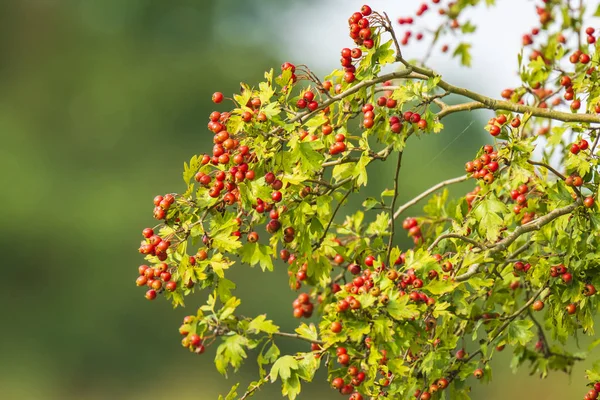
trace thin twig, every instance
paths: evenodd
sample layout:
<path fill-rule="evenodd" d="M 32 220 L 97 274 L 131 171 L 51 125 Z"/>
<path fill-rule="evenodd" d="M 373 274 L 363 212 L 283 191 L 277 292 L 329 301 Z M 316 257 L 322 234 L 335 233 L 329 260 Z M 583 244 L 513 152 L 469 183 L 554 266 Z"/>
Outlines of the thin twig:
<path fill-rule="evenodd" d="M 271 375 L 267 375 L 262 379 L 255 385 L 251 387 L 244 393 L 242 397 L 239 398 L 239 400 L 244 400 L 252 396 L 256 390 L 260 388 L 261 386 L 269 381 Z"/>
<path fill-rule="evenodd" d="M 518 104 L 507 101 L 494 99 L 472 91 L 468 89 L 455 86 L 443 80 L 439 80 L 438 87 L 451 93 L 463 96 L 482 104 L 478 105 L 472 103 L 471 107 L 478 108 L 486 108 L 492 110 L 502 110 L 515 112 L 521 114 L 529 113 L 533 116 L 568 122 L 593 123 L 600 123 L 600 115 L 565 112 L 556 111 L 551 109 Z M 411 79 L 427 79 L 435 77 L 440 75 L 429 69 L 407 63 L 405 60 L 404 64 L 409 66 L 414 72 L 405 77 Z"/>
<path fill-rule="evenodd" d="M 566 180 L 566 177 L 558 171 L 551 166 L 545 163 L 531 160 L 526 160 L 529 164 L 543 167 L 547 169 L 562 180 Z"/>
<path fill-rule="evenodd" d="M 322 345 L 324 342 L 323 342 L 319 340 L 315 340 L 296 334 L 284 332 L 275 332 L 271 335 L 285 337 L 302 340 L 311 343 Z"/>
<path fill-rule="evenodd" d="M 439 183 L 423 192 L 411 200 L 399 207 L 393 215 L 393 219 L 397 219 L 405 210 L 414 205 L 429 195 L 440 189 L 444 187 L 455 183 L 459 183 L 465 181 L 469 178 L 467 175 L 464 175 L 459 177 L 446 180 Z"/>
<path fill-rule="evenodd" d="M 390 258 L 393 242 L 395 232 L 394 215 L 393 211 L 395 207 L 398 195 L 398 182 L 399 174 L 401 167 L 403 153 L 401 150 L 398 155 L 398 159 L 395 172 L 394 183 L 394 193 L 390 209 L 390 235 L 388 243 L 388 247 L 386 261 L 386 265 L 390 266 Z"/>
<path fill-rule="evenodd" d="M 340 201 L 334 210 L 334 211 L 322 235 L 318 241 L 313 245 L 313 250 L 315 250 L 319 248 L 323 242 L 327 234 L 329 229 L 331 226 L 336 215 L 342 204 L 347 198 L 352 191 L 354 187 L 351 187 Z"/>
<path fill-rule="evenodd" d="M 449 233 L 438 236 L 434 241 L 428 248 L 428 252 L 430 252 L 443 240 L 451 238 L 458 239 L 469 243 L 481 249 L 485 249 L 487 247 L 486 246 L 472 239 L 458 234 L 452 233 Z"/>

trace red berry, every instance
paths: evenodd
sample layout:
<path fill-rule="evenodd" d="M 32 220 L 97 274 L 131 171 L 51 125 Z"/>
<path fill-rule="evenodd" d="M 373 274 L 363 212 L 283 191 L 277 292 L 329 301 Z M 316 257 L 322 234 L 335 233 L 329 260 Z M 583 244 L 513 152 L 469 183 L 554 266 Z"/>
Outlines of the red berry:
<path fill-rule="evenodd" d="M 220 92 L 215 92 L 212 96 L 212 101 L 217 104 L 222 102 L 224 97 L 222 93 Z"/>
<path fill-rule="evenodd" d="M 330 328 L 331 332 L 336 333 L 337 333 L 341 332 L 342 328 L 342 324 L 340 322 L 336 321 L 335 321 L 331 324 Z"/>
<path fill-rule="evenodd" d="M 332 380 L 332 387 L 338 390 L 340 390 L 344 385 L 344 381 L 342 378 L 338 377 Z"/>
<path fill-rule="evenodd" d="M 532 308 L 535 311 L 539 311 L 543 309 L 544 307 L 544 302 L 540 300 L 537 300 L 533 303 Z"/>
<path fill-rule="evenodd" d="M 593 196 L 589 196 L 584 199 L 584 205 L 588 208 L 592 208 L 594 205 L 595 201 Z"/>
<path fill-rule="evenodd" d="M 154 300 L 155 299 L 157 295 L 156 290 L 152 289 L 151 289 L 147 291 L 145 295 L 146 299 L 150 300 Z"/>
<path fill-rule="evenodd" d="M 572 144 L 570 151 L 571 153 L 576 155 L 577 154 L 580 152 L 580 148 L 578 144 Z"/>

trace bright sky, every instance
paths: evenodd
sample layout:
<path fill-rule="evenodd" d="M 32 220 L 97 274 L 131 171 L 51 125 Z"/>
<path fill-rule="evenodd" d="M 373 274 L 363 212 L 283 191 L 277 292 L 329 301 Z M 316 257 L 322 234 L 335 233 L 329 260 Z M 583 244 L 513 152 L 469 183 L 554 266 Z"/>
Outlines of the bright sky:
<path fill-rule="evenodd" d="M 460 67 L 458 60 L 450 58 L 450 53 L 442 54 L 438 51 L 433 54 L 429 64 L 453 83 L 475 89 L 486 95 L 497 97 L 503 89 L 519 82 L 516 72 L 517 68 L 517 53 L 520 48 L 522 35 L 539 25 L 534 5 L 541 3 L 528 0 L 498 0 L 496 7 L 486 8 L 484 4 L 468 11 L 458 21 L 463 23 L 469 20 L 478 27 L 475 33 L 463 36 L 464 40 L 473 44 L 471 51 L 473 58 L 472 68 Z M 354 11 L 358 11 L 363 4 L 369 4 L 374 10 L 387 12 L 394 23 L 398 17 L 413 17 L 422 2 L 409 0 L 372 0 L 368 2 L 353 0 L 337 0 L 318 3 L 311 6 L 298 2 L 291 4 L 285 15 L 278 16 L 279 26 L 277 31 L 287 33 L 276 38 L 282 48 L 282 53 L 290 56 L 292 62 L 305 63 L 323 74 L 339 67 L 340 50 L 344 47 L 352 47 L 353 41 L 347 36 L 347 19 Z M 430 8 L 423 16 L 414 20 L 430 28 L 436 28 L 435 22 L 440 21 L 437 10 L 431 7 L 433 2 L 428 1 Z M 412 42 L 404 52 L 406 58 L 418 58 L 423 55 L 427 41 Z M 406 26 L 395 23 L 398 36 L 402 36 Z M 456 39 L 448 36 L 449 43 L 457 45 Z M 440 4 L 447 4 L 449 0 L 442 0 Z"/>

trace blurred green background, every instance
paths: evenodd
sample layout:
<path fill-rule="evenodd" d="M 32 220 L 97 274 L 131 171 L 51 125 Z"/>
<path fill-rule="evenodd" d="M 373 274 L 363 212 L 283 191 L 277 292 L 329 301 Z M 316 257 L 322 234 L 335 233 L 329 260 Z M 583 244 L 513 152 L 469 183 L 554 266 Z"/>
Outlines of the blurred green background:
<path fill-rule="evenodd" d="M 204 299 L 189 300 L 188 308 L 173 310 L 165 301 L 148 302 L 134 283 L 141 257 L 137 252 L 141 229 L 152 224 L 152 199 L 156 194 L 183 190 L 181 175 L 183 161 L 212 147 L 206 123 L 213 91 L 234 92 L 241 82 L 258 83 L 264 71 L 288 59 L 291 53 L 278 44 L 275 21 L 288 5 L 281 1 L 103 0 L 11 0 L 0 2 L 0 133 L 0 165 L 4 171 L 1 216 L 4 288 L 0 293 L 0 398 L 10 400 L 65 399 L 212 399 L 238 381 L 247 384 L 257 373 L 254 362 L 227 380 L 213 370 L 214 347 L 199 357 L 182 349 L 177 329 L 183 316 Z M 485 115 L 477 122 L 453 117 L 443 134 L 413 141 L 402 174 L 401 200 L 405 200 L 442 179 L 460 176 L 464 164 L 487 139 L 479 128 Z M 289 332 L 294 328 L 291 303 L 295 296 L 287 287 L 286 270 L 281 264 L 273 274 L 240 266 L 234 272 L 245 315 L 266 313 Z M 528 377 L 525 369 L 515 376 L 510 375 L 507 355 L 497 361 L 493 385 L 475 389 L 474 399 L 532 398 L 561 399 L 584 393 L 583 364 L 576 367 L 572 385 L 566 375 L 554 374 L 544 382 Z M 307 384 L 301 398 L 323 399 L 338 398 L 324 383 Z M 387 166 L 374 166 L 371 194 L 389 185 Z M 266 387 L 256 399 L 280 399 L 277 386 Z M 285 353 L 300 350 L 305 346 L 282 339 L 280 346 Z M 470 190 L 469 183 L 453 189 L 455 194 Z M 347 208 L 357 207 L 359 199 Z"/>

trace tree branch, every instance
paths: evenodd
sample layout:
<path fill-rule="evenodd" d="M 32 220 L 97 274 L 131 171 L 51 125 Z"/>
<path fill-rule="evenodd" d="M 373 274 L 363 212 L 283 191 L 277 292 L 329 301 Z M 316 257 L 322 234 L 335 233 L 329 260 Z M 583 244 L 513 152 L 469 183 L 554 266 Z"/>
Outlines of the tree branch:
<path fill-rule="evenodd" d="M 447 233 L 449 234 L 444 234 L 437 237 L 427 250 L 430 252 L 443 240 L 450 238 L 460 239 L 461 240 L 469 243 L 481 249 L 485 249 L 486 247 L 485 245 L 481 244 L 476 241 L 472 239 L 458 234 L 452 233 Z"/>
<path fill-rule="evenodd" d="M 565 215 L 571 212 L 581 205 L 581 200 L 579 197 L 578 200 L 568 206 L 556 209 L 541 217 L 524 225 L 517 227 L 509 236 L 497 243 L 489 247 L 490 255 L 498 253 L 505 250 L 516 240 L 522 235 L 528 232 L 541 229 L 545 225 L 549 223 L 560 216 Z M 461 282 L 467 280 L 478 272 L 480 267 L 484 264 L 472 264 L 464 274 L 455 277 L 455 281 Z M 531 243 L 527 243 L 520 248 L 508 258 L 514 258 L 514 256 L 525 250 Z M 437 244 L 439 238 L 428 248 L 430 249 L 434 248 L 433 244 Z"/>
<path fill-rule="evenodd" d="M 288 120 L 288 125 L 299 121 L 302 122 L 305 118 L 307 119 L 334 103 L 343 99 L 359 91 L 364 88 L 372 86 L 378 83 L 384 82 L 384 81 L 396 79 L 408 76 L 412 71 L 411 67 L 403 70 L 379 76 L 372 79 L 362 81 L 356 85 L 352 86 L 345 91 L 324 101 L 313 111 L 306 111 L 308 112 L 298 114 L 294 117 Z M 277 127 L 268 133 L 272 135 L 283 128 Z"/>
<path fill-rule="evenodd" d="M 579 197 L 578 200 L 567 206 L 556 209 L 541 217 L 524 225 L 517 227 L 509 236 L 497 243 L 491 246 L 491 253 L 497 253 L 503 251 L 520 236 L 525 233 L 540 229 L 545 225 L 557 218 L 572 212 L 574 210 L 581 205 L 581 200 Z"/>
<path fill-rule="evenodd" d="M 459 183 L 465 181 L 470 177 L 466 175 L 446 180 L 439 183 L 423 192 L 411 200 L 399 207 L 393 215 L 394 220 L 398 218 L 405 210 L 414 205 L 424 198 L 438 190 L 444 187 L 455 183 Z"/>
<path fill-rule="evenodd" d="M 449 106 L 441 101 L 436 101 L 435 104 L 440 106 L 441 110 L 437 114 L 438 119 L 442 120 L 441 119 L 448 115 L 458 112 L 466 111 L 470 111 L 478 109 L 486 108 L 486 105 L 480 102 L 476 101 L 458 104 Z"/>
<path fill-rule="evenodd" d="M 289 333 L 283 332 L 274 332 L 276 333 L 272 333 L 272 335 L 277 336 L 285 337 L 302 340 L 311 343 L 322 345 L 325 342 L 323 342 L 319 340 L 315 340 L 301 336 L 298 334 Z"/>
<path fill-rule="evenodd" d="M 528 163 L 532 165 L 539 166 L 547 169 L 553 173 L 563 181 L 567 178 L 565 176 L 549 165 L 545 163 L 531 160 L 527 160 Z"/>
<path fill-rule="evenodd" d="M 387 257 L 386 258 L 388 267 L 390 264 L 390 258 L 393 241 L 395 232 L 394 215 L 393 213 L 398 195 L 398 182 L 399 174 L 401 167 L 403 153 L 401 150 L 398 155 L 398 159 L 396 168 L 395 172 L 394 183 L 394 194 L 392 200 L 390 211 L 390 235 L 388 243 Z"/>
<path fill-rule="evenodd" d="M 253 395 L 254 392 L 258 389 L 264 384 L 268 382 L 270 378 L 270 375 L 266 375 L 264 378 L 257 382 L 257 384 L 249 388 L 248 389 L 239 400 L 245 400 Z"/>
<path fill-rule="evenodd" d="M 315 250 L 319 248 L 327 235 L 328 231 L 331 226 L 336 215 L 342 204 L 347 198 L 352 191 L 354 187 L 351 187 L 340 201 L 334 210 L 332 215 L 323 233 L 318 242 L 316 242 L 313 246 L 313 250 Z"/>
<path fill-rule="evenodd" d="M 506 318 L 504 323 L 499 327 L 496 333 L 487 343 L 492 343 L 495 339 L 499 337 L 500 335 L 513 320 L 529 308 L 537 298 L 541 295 L 543 291 L 547 289 L 547 285 L 544 285 L 520 308 L 515 312 Z"/>
<path fill-rule="evenodd" d="M 451 93 L 463 96 L 482 104 L 482 106 L 477 108 L 486 108 L 492 110 L 502 110 L 515 112 L 521 114 L 529 113 L 534 116 L 567 122 L 592 123 L 600 123 L 600 115 L 588 114 L 582 114 L 556 111 L 551 109 L 529 106 L 491 98 L 472 91 L 468 89 L 455 86 L 441 79 L 437 86 Z M 408 65 L 416 74 L 412 73 L 406 77 L 414 79 L 432 78 L 440 75 L 429 69 L 410 64 L 404 61 L 403 64 Z M 470 106 L 475 107 L 474 103 Z"/>

